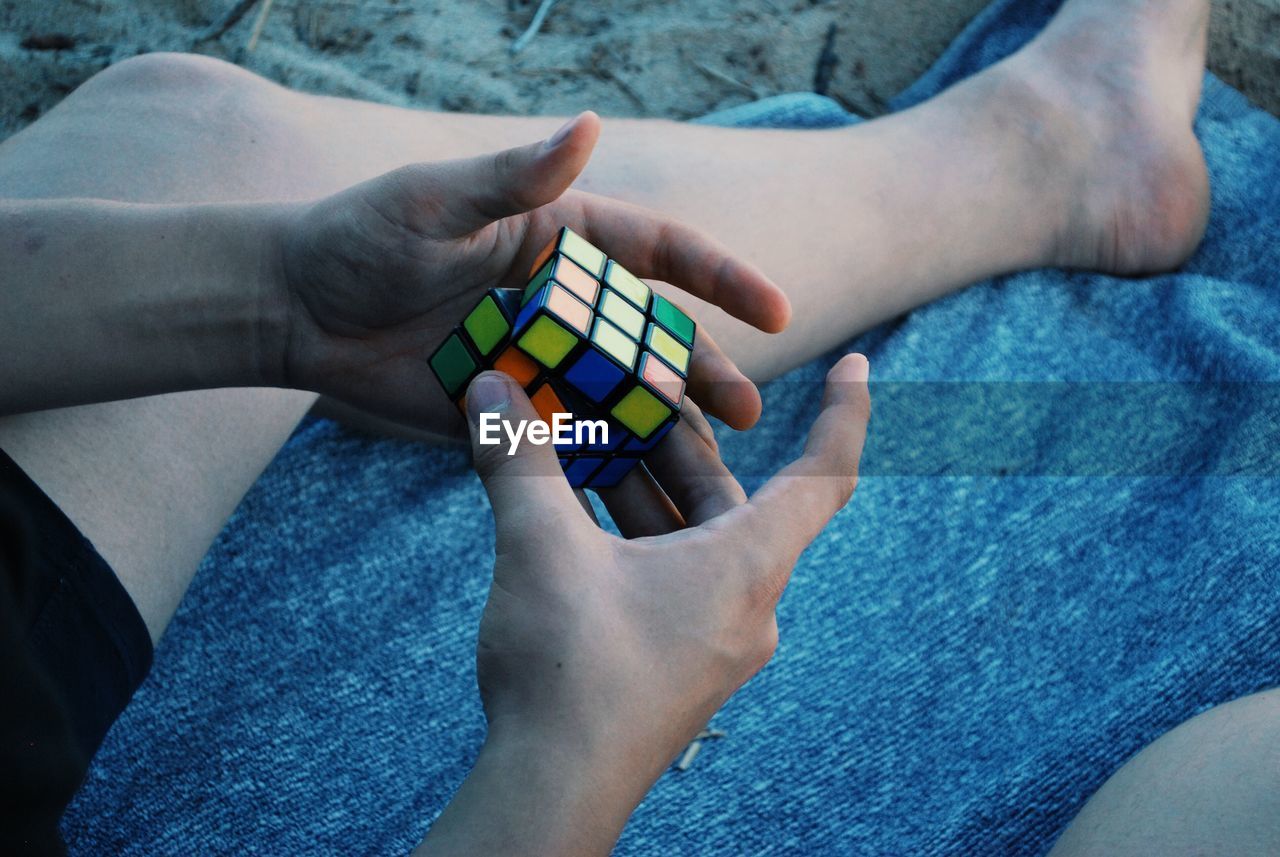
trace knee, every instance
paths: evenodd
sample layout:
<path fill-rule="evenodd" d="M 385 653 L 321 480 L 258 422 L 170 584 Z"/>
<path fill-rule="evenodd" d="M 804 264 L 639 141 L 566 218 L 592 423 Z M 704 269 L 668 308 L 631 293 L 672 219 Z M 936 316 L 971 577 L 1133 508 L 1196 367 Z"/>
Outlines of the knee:
<path fill-rule="evenodd" d="M 149 53 L 130 58 L 113 65 L 95 75 L 67 99 L 68 104 L 92 111 L 109 113 L 115 121 L 115 127 L 132 122 L 151 130 L 178 127 L 212 133 L 221 129 L 251 126 L 257 128 L 273 127 L 287 111 L 282 110 L 280 102 L 287 90 L 231 63 L 205 56 L 176 53 Z"/>
<path fill-rule="evenodd" d="M 1191 719 L 1156 740 L 1121 767 L 1089 801 L 1052 850 L 1054 857 L 1102 854 L 1280 854 L 1280 819 L 1276 797 L 1280 792 L 1280 696 L 1280 690 L 1270 690 L 1220 705 Z"/>
<path fill-rule="evenodd" d="M 114 64 L 100 72 L 84 84 L 82 90 L 99 95 L 120 94 L 132 97 L 160 97 L 176 95 L 204 95 L 233 88 L 271 86 L 267 81 L 229 62 L 201 55 L 165 52 L 138 55 Z"/>

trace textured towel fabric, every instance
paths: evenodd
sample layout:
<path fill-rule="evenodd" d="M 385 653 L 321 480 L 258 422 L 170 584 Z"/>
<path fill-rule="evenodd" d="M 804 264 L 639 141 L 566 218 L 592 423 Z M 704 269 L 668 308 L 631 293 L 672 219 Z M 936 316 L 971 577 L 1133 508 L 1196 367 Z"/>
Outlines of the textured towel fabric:
<path fill-rule="evenodd" d="M 1280 671 L 1280 508 L 1274 392 L 1280 377 L 1280 123 L 1210 78 L 1198 125 L 1212 171 L 1215 208 L 1204 247 L 1182 272 L 1138 281 L 1043 270 L 986 282 L 915 312 L 850 344 L 869 353 L 879 385 L 865 478 L 854 501 L 802 558 L 780 610 L 782 641 L 777 658 L 716 717 L 729 738 L 708 745 L 688 773 L 667 773 L 636 813 L 619 846 L 619 854 L 1040 854 L 1109 774 L 1157 735 L 1209 706 L 1276 684 Z M 418 841 L 465 774 L 483 733 L 471 658 L 493 550 L 488 508 L 465 453 L 355 437 L 329 422 L 309 421 L 301 427 L 219 537 L 156 655 L 153 673 L 109 737 L 64 824 L 73 851 L 81 854 L 401 853 Z M 922 100 L 1015 49 L 1047 21 L 1054 2 L 995 3 L 896 106 Z M 795 429 L 815 414 L 814 392 L 831 356 L 768 387 L 762 427 L 723 441 L 730 460 L 762 473 L 799 449 Z M 739 109 L 719 121 L 815 127 L 853 121 L 827 100 L 801 95 Z"/>

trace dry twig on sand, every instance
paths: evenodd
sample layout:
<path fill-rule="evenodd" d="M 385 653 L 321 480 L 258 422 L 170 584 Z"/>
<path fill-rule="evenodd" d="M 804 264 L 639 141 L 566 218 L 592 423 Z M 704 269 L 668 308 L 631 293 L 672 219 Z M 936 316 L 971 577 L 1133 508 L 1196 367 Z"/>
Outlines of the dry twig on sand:
<path fill-rule="evenodd" d="M 836 23 L 831 23 L 826 34 L 823 47 L 816 62 L 814 81 L 814 92 L 820 95 L 826 95 L 829 90 L 836 66 L 839 60 L 834 48 L 837 31 Z"/>
<path fill-rule="evenodd" d="M 763 97 L 762 92 L 757 88 L 697 60 L 684 55 L 682 50 L 682 57 L 700 71 L 709 77 L 743 91 L 758 100 Z"/>
<path fill-rule="evenodd" d="M 512 54 L 519 53 L 538 32 L 543 25 L 547 16 L 556 0 L 542 0 L 529 26 L 512 44 L 510 50 Z"/>
<path fill-rule="evenodd" d="M 256 4 L 259 0 L 238 0 L 222 19 L 218 21 L 196 35 L 195 40 L 196 44 L 206 41 L 210 41 L 220 37 L 237 24 L 252 7 Z"/>
<path fill-rule="evenodd" d="M 688 770 L 699 753 L 704 741 L 726 738 L 726 733 L 722 731 L 708 727 L 696 735 L 687 746 L 684 752 L 675 765 L 676 769 L 683 772 Z"/>
<path fill-rule="evenodd" d="M 644 98 L 623 78 L 606 69 L 598 73 L 599 78 L 612 82 L 617 86 L 646 114 L 649 112 L 649 107 Z"/>
<path fill-rule="evenodd" d="M 273 4 L 274 0 L 265 0 L 253 27 L 251 35 L 247 45 L 247 51 L 252 52 L 255 50 L 260 37 Z"/>
<path fill-rule="evenodd" d="M 611 66 L 612 57 L 604 45 L 597 45 L 593 49 L 584 70 L 601 80 L 611 82 L 615 85 L 637 105 L 644 115 L 648 114 L 649 108 L 643 97 L 621 76 L 614 72 Z"/>

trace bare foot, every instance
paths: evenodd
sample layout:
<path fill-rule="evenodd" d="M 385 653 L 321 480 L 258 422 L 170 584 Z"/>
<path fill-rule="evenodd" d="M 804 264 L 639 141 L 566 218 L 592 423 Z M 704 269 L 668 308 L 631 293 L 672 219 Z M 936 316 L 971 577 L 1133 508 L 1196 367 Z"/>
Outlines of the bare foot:
<path fill-rule="evenodd" d="M 1060 172 L 1064 219 L 1053 251 L 1057 265 L 1123 274 L 1137 274 L 1174 269 L 1189 257 L 1203 237 L 1209 210 L 1209 185 L 1203 155 L 1192 129 L 1203 77 L 1209 9 L 1208 0 L 1069 0 L 1047 28 L 1029 46 L 994 68 L 1004 88 L 1022 89 L 1019 98 L 1036 100 L 1047 119 L 1046 151 L 1056 149 L 1046 168 Z"/>

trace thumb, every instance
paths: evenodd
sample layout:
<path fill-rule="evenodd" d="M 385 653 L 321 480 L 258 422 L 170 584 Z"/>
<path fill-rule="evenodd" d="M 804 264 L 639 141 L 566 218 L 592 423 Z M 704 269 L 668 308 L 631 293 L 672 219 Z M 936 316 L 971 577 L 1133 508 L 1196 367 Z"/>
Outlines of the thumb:
<path fill-rule="evenodd" d="M 489 371 L 481 374 L 471 382 L 466 398 L 474 465 L 490 499 L 499 535 L 529 532 L 529 527 L 545 523 L 547 515 L 581 517 L 586 520 L 585 514 L 563 473 L 552 443 L 534 444 L 523 433 L 525 428 L 540 418 L 523 390 L 504 373 Z"/>
<path fill-rule="evenodd" d="M 445 201 L 426 208 L 446 220 L 445 229 L 457 237 L 471 233 L 497 220 L 524 213 L 554 201 L 566 191 L 586 166 L 600 133 L 600 119 L 594 112 L 587 111 L 573 118 L 546 140 L 477 157 L 440 164 L 440 186 L 430 189 L 435 199 Z"/>

